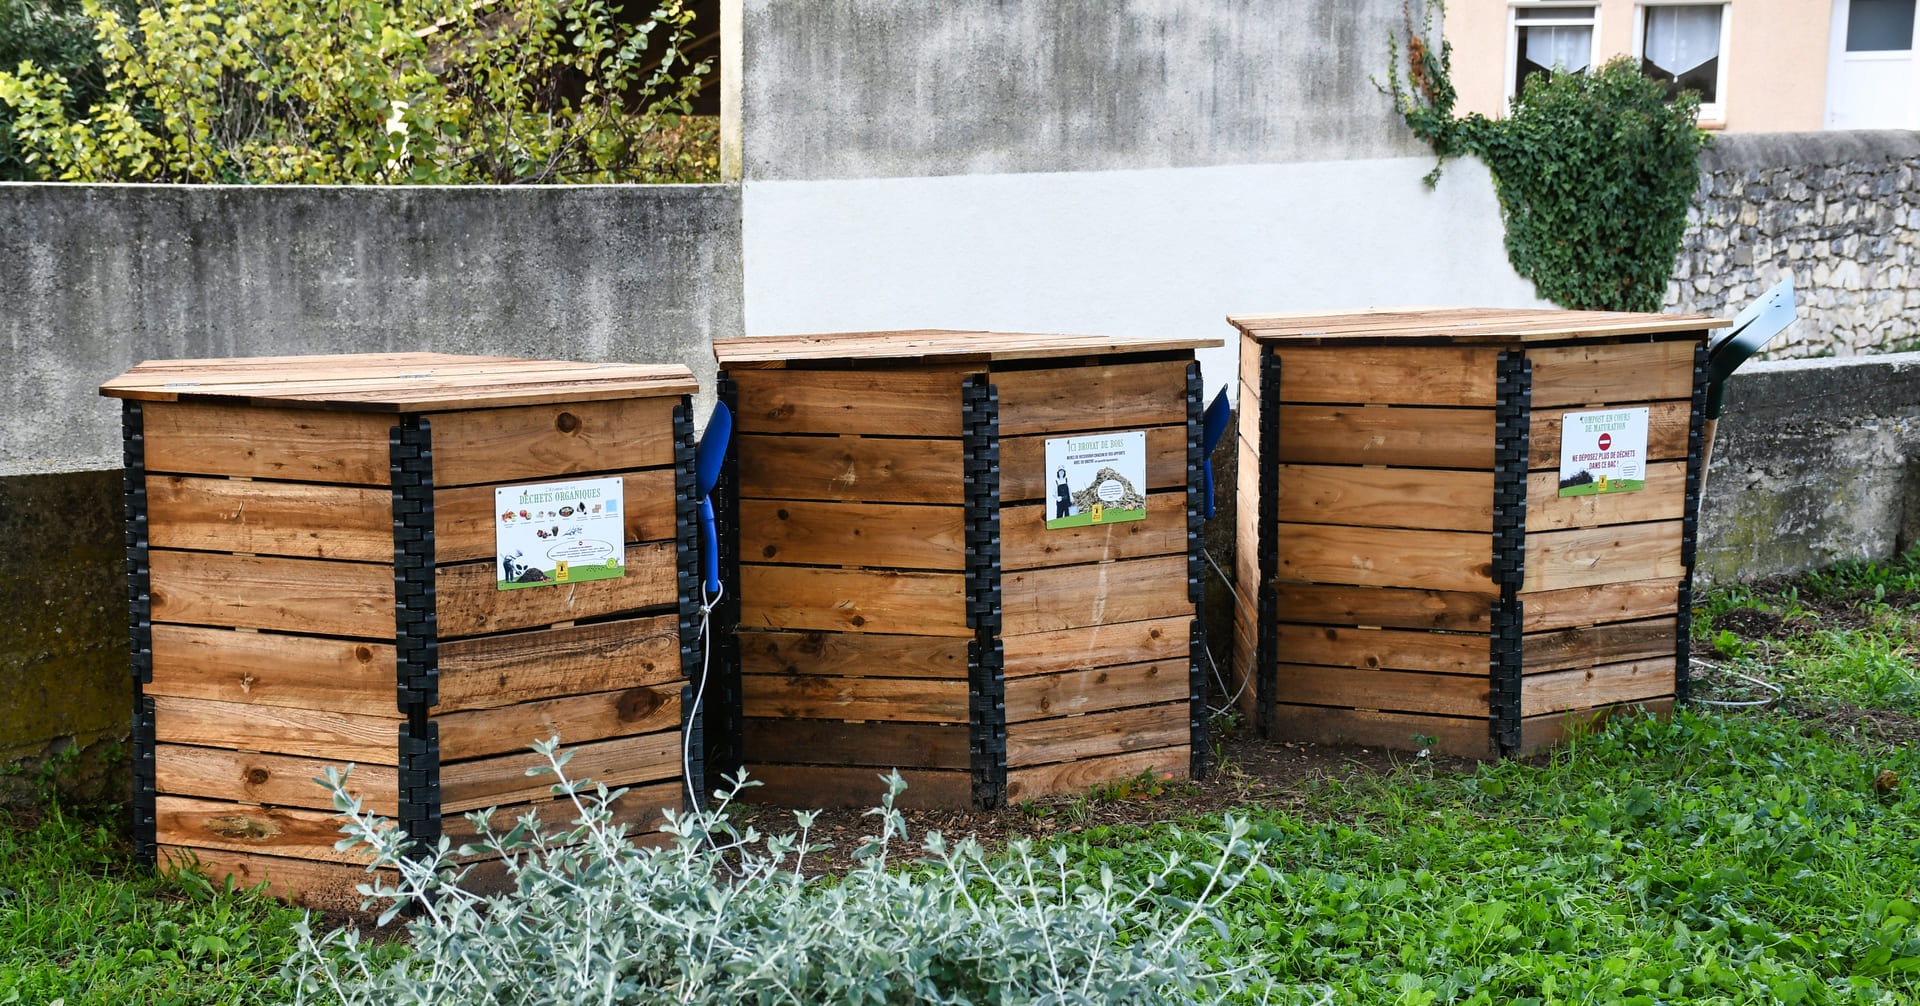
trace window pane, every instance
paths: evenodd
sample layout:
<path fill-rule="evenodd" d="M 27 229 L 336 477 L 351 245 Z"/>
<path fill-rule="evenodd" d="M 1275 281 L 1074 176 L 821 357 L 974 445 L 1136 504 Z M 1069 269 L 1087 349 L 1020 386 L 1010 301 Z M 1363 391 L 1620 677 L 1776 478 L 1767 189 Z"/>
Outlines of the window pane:
<path fill-rule="evenodd" d="M 1592 45 L 1592 27 L 1517 27 L 1515 94 L 1521 93 L 1528 77 L 1547 74 L 1555 70 L 1566 72 L 1583 72 L 1590 64 Z"/>
<path fill-rule="evenodd" d="M 1698 92 L 1703 102 L 1717 101 L 1717 73 L 1723 7 L 1716 5 L 1646 7 L 1642 68 L 1643 73 L 1666 84 L 1670 96 L 1688 90 Z"/>
<path fill-rule="evenodd" d="M 1907 50 L 1912 48 L 1916 0 L 1851 0 L 1849 8 L 1846 47 L 1849 52 Z"/>
<path fill-rule="evenodd" d="M 1581 20 L 1592 21 L 1594 14 L 1594 7 L 1522 7 L 1515 9 L 1515 18 L 1519 21 L 1554 19 L 1555 20 Z"/>

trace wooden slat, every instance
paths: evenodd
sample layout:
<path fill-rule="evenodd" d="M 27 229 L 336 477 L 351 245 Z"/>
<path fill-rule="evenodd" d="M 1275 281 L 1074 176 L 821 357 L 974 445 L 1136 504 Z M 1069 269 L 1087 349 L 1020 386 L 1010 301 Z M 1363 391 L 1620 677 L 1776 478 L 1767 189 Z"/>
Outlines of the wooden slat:
<path fill-rule="evenodd" d="M 964 638 L 877 634 L 871 633 L 749 631 L 738 633 L 742 671 L 748 674 L 808 674 L 852 676 L 883 673 L 889 676 L 966 680 L 968 673 L 967 645 Z"/>
<path fill-rule="evenodd" d="M 420 411 L 422 407 L 481 408 L 549 401 L 693 393 L 698 388 L 685 366 L 595 363 L 418 353 L 147 361 L 100 387 L 103 395 L 149 401 L 204 400 L 252 406 L 279 405 L 313 408 L 356 408 L 390 412 Z"/>
<path fill-rule="evenodd" d="M 345 852 L 333 847 L 343 836 L 339 828 L 345 820 L 333 811 L 263 806 L 162 795 L 155 800 L 156 838 L 161 844 L 240 852 L 260 853 L 319 861 L 356 864 L 367 863 L 372 857 L 364 845 Z"/>
<path fill-rule="evenodd" d="M 1326 667 L 1283 663 L 1278 666 L 1275 697 L 1281 703 L 1464 717 L 1489 716 L 1489 678 L 1484 669 L 1479 676 L 1434 674 L 1341 667 Z"/>
<path fill-rule="evenodd" d="M 1189 656 L 1191 615 L 1184 615 L 1160 619 L 1107 624 L 1026 634 L 1010 634 L 1002 636 L 1005 673 L 1009 680 L 1024 676 L 1083 670 L 1148 660 L 1161 662 L 1185 661 Z"/>
<path fill-rule="evenodd" d="M 1676 664 L 1672 656 L 1658 658 L 1531 675 L 1523 679 L 1521 697 L 1521 716 L 1533 716 L 1574 709 L 1673 696 Z"/>
<path fill-rule="evenodd" d="M 1398 307 L 1336 312 L 1304 312 L 1232 316 L 1227 320 L 1252 339 L 1290 344 L 1388 343 L 1407 340 L 1440 340 L 1463 343 L 1519 343 L 1587 338 L 1612 339 L 1635 335 L 1687 333 L 1726 326 L 1725 320 L 1703 316 L 1620 312 L 1474 308 Z"/>
<path fill-rule="evenodd" d="M 1190 351 L 1222 345 L 1218 338 L 1132 338 L 1079 334 L 1008 333 L 967 330 L 921 329 L 911 330 L 732 337 L 713 339 L 714 352 L 723 368 L 756 362 L 841 361 L 866 361 L 884 359 L 987 360 L 1033 359 L 1127 353 Z"/>
<path fill-rule="evenodd" d="M 1002 632 L 1009 635 L 1194 614 L 1196 606 L 1187 598 L 1187 557 L 1178 555 L 1069 567 L 1004 571 L 1002 577 Z"/>
<path fill-rule="evenodd" d="M 1638 407 L 1643 405 L 1649 409 L 1648 432 L 1648 459 L 1653 461 L 1668 460 L 1685 460 L 1687 456 L 1691 404 L 1690 400 L 1635 403 L 1624 403 L 1619 407 Z M 1529 424 L 1529 467 L 1536 470 L 1549 469 L 1557 471 L 1560 460 L 1562 428 L 1566 412 L 1587 411 L 1582 405 L 1571 408 L 1536 408 L 1531 412 Z"/>
<path fill-rule="evenodd" d="M 177 476 L 149 476 L 146 480 L 150 547 L 157 548 L 206 550 L 370 562 L 393 561 L 392 498 L 388 489 Z"/>
<path fill-rule="evenodd" d="M 333 806 L 330 791 L 313 780 L 323 778 L 328 767 L 343 771 L 348 767 L 343 761 L 171 744 L 157 744 L 154 756 L 156 790 L 162 794 L 330 811 Z M 358 764 L 347 776 L 349 792 L 362 798 L 368 812 L 388 817 L 397 816 L 399 804 L 397 770 L 390 765 Z"/>
<path fill-rule="evenodd" d="M 153 681 L 144 687 L 145 694 L 256 705 L 292 707 L 391 718 L 400 717 L 395 690 L 395 650 L 391 644 L 158 624 L 152 627 Z"/>
<path fill-rule="evenodd" d="M 148 403 L 142 407 L 144 462 L 149 473 L 175 473 L 382 486 L 388 485 L 390 461 L 388 439 L 393 417 L 369 414 L 180 403 Z"/>
<path fill-rule="evenodd" d="M 1190 746 L 1181 745 L 1078 760 L 1050 765 L 1008 770 L 1008 801 L 1012 804 L 1048 796 L 1082 792 L 1094 786 L 1151 772 L 1156 776 L 1182 781 L 1190 777 L 1192 755 Z"/>
<path fill-rule="evenodd" d="M 952 437 L 961 436 L 961 374 L 896 370 L 882 372 L 797 370 L 777 371 L 744 370 L 734 376 L 738 390 L 735 428 L 744 433 L 809 433 Z"/>
<path fill-rule="evenodd" d="M 1579 709 L 1522 719 L 1520 747 L 1515 756 L 1525 757 L 1572 740 L 1575 736 L 1596 729 L 1614 716 L 1650 714 L 1661 718 L 1671 714 L 1674 704 L 1673 699 L 1653 699 L 1591 709 Z"/>
<path fill-rule="evenodd" d="M 1648 618 L 1677 613 L 1679 601 L 1679 581 L 1675 579 L 1655 580 L 1604 584 L 1528 594 L 1523 603 L 1523 631 L 1530 633 L 1584 625 Z"/>
<path fill-rule="evenodd" d="M 154 695 L 156 743 L 174 743 L 283 754 L 355 763 L 397 765 L 400 726 L 394 719 L 300 709 Z"/>
<path fill-rule="evenodd" d="M 1184 702 L 1086 714 L 1081 716 L 1035 720 L 1008 728 L 1007 761 L 1009 768 L 1073 760 L 1187 744 L 1191 736 L 1188 710 Z"/>
<path fill-rule="evenodd" d="M 556 779 L 550 772 L 528 776 L 526 768 L 548 765 L 544 757 L 528 752 L 441 765 L 442 815 L 547 798 Z M 575 752 L 565 767 L 567 778 L 576 783 L 588 780 L 615 788 L 666 779 L 678 779 L 682 773 L 682 743 L 679 729 L 658 733 L 578 745 L 565 744 L 563 749 Z"/>
<path fill-rule="evenodd" d="M 972 636 L 965 619 L 965 583 L 963 574 L 744 565 L 739 570 L 740 624 L 743 628 L 771 628 L 949 636 Z"/>
<path fill-rule="evenodd" d="M 435 557 L 438 563 L 457 563 L 496 556 L 495 485 L 481 485 L 439 490 L 434 493 Z M 676 503 L 674 475 L 671 469 L 617 472 L 623 479 L 623 520 L 625 541 L 630 543 L 665 540 L 675 538 Z M 383 494 L 383 503 L 387 508 L 387 561 L 392 559 L 390 498 Z"/>
<path fill-rule="evenodd" d="M 956 440 L 832 437 L 787 437 L 744 435 L 737 437 L 741 496 L 747 498 L 962 504 L 962 445 Z"/>
<path fill-rule="evenodd" d="M 1493 479 L 1492 472 L 1284 465 L 1280 466 L 1279 519 L 1284 522 L 1488 532 L 1492 530 Z"/>
<path fill-rule="evenodd" d="M 1046 435 L 1018 437 L 1006 437 L 1001 440 L 1001 498 L 1003 505 L 1044 498 L 1051 488 L 1051 479 L 1045 463 L 1044 444 Z M 1149 489 L 1185 488 L 1186 482 L 1186 429 L 1181 427 L 1156 427 L 1146 429 L 1147 479 Z"/>
<path fill-rule="evenodd" d="M 1494 463 L 1495 441 L 1492 409 L 1393 407 L 1363 407 L 1332 405 L 1281 405 L 1278 461 L 1285 463 L 1400 466 L 1466 469 L 1491 469 Z M 1540 450 L 1538 438 L 1533 441 L 1536 454 Z"/>
<path fill-rule="evenodd" d="M 627 547 L 624 577 L 573 583 L 560 583 L 500 591 L 496 566 L 492 561 L 440 567 L 436 570 L 437 619 L 441 639 L 541 626 L 678 603 L 674 542 L 656 542 Z"/>
<path fill-rule="evenodd" d="M 599 690 L 620 690 L 677 683 L 682 680 L 677 614 L 663 615 L 443 642 L 439 647 L 439 714 L 523 703 Z M 392 705 L 392 669 L 388 669 L 387 693 Z"/>
<path fill-rule="evenodd" d="M 1275 728 L 1269 739 L 1327 744 L 1360 745 L 1410 751 L 1430 746 L 1439 755 L 1483 759 L 1495 758 L 1487 718 L 1450 717 L 1280 704 L 1274 710 Z M 1416 742 L 1415 738 L 1434 738 L 1434 743 Z"/>
<path fill-rule="evenodd" d="M 674 432 L 671 418 L 678 396 L 593 402 L 576 402 L 444 413 L 430 416 L 435 486 L 442 487 L 524 481 L 553 481 L 575 473 L 619 471 L 672 464 Z"/>
<path fill-rule="evenodd" d="M 1057 436 L 1071 430 L 1119 430 L 1186 422 L 1185 380 L 1187 361 L 1172 361 L 996 372 L 990 375 L 999 397 L 998 423 L 1001 435 L 1048 434 Z"/>
<path fill-rule="evenodd" d="M 1416 585 L 1426 589 L 1482 593 L 1493 592 L 1491 535 L 1463 532 L 1367 528 L 1281 523 L 1276 530 L 1279 536 L 1279 579 L 1389 587 Z"/>
<path fill-rule="evenodd" d="M 964 507 L 948 506 L 792 501 L 744 500 L 739 502 L 740 554 L 751 561 L 961 571 L 965 564 Z"/>
<path fill-rule="evenodd" d="M 1601 584 L 1683 576 L 1687 569 L 1681 564 L 1682 521 L 1665 522 L 1535 533 L 1527 535 L 1525 580 L 1521 593 Z"/>
<path fill-rule="evenodd" d="M 442 760 L 450 761 L 514 752 L 556 736 L 569 745 L 681 728 L 681 684 L 675 683 L 520 703 L 435 716 L 440 738 Z"/>
<path fill-rule="evenodd" d="M 1344 348 L 1330 349 L 1281 347 L 1281 399 L 1289 403 L 1374 404 L 1493 407 L 1494 403 L 1498 349 L 1447 347 Z"/>
<path fill-rule="evenodd" d="M 397 882 L 397 871 L 383 869 L 372 874 L 360 866 L 163 844 L 159 849 L 160 863 L 169 868 L 193 862 L 218 887 L 224 887 L 229 877 L 235 890 L 246 890 L 265 883 L 265 894 L 299 907 L 316 910 L 359 911 L 367 899 L 357 891 L 358 885 L 376 883 L 391 887 Z"/>
<path fill-rule="evenodd" d="M 1046 506 L 1007 507 L 1001 511 L 1001 565 L 1004 571 L 1181 553 L 1187 549 L 1186 501 L 1184 492 L 1148 493 L 1145 519 L 1140 520 L 1057 529 L 1045 528 Z"/>
<path fill-rule="evenodd" d="M 629 841 L 656 831 L 666 823 L 665 810 L 679 811 L 683 801 L 683 788 L 677 781 L 631 787 L 619 798 L 610 802 L 611 824 L 626 826 Z M 578 820 L 579 813 L 572 801 L 564 798 L 554 798 L 534 802 L 498 807 L 490 819 L 490 825 L 496 835 L 506 833 L 523 814 L 535 813 L 542 829 L 549 832 L 570 827 Z M 462 843 L 480 843 L 480 829 L 463 813 L 443 817 L 442 832 L 457 849 Z M 644 847 L 645 841 L 634 842 Z"/>
<path fill-rule="evenodd" d="M 1287 663 L 1328 665 L 1354 668 L 1407 670 L 1486 677 L 1490 658 L 1489 636 L 1396 629 L 1279 625 L 1274 627 L 1277 657 Z"/>
<path fill-rule="evenodd" d="M 744 715 L 749 717 L 953 723 L 965 723 L 968 719 L 968 683 L 964 680 L 944 680 L 921 678 L 835 677 L 807 675 L 741 675 Z"/>
<path fill-rule="evenodd" d="M 1635 491 L 1565 497 L 1559 496 L 1558 470 L 1532 472 L 1528 480 L 1526 526 L 1532 532 L 1638 522 L 1682 519 L 1685 515 L 1686 462 L 1654 462 L 1647 467 L 1645 488 Z"/>
<path fill-rule="evenodd" d="M 742 732 L 745 759 L 748 763 L 858 765 L 882 768 L 970 769 L 969 732 L 965 725 L 892 722 L 851 723 L 829 720 L 780 719 L 747 719 Z"/>
<path fill-rule="evenodd" d="M 763 784 L 743 791 L 739 796 L 744 802 L 799 808 L 867 808 L 879 806 L 886 787 L 883 781 L 887 768 L 748 763 L 747 775 Z M 909 786 L 896 800 L 896 807 L 903 809 L 971 808 L 971 774 L 966 771 L 919 770 L 902 769 L 900 774 Z"/>
<path fill-rule="evenodd" d="M 1662 657 L 1674 658 L 1677 645 L 1677 619 L 1671 614 L 1662 618 L 1556 630 L 1525 636 L 1523 640 L 1523 666 L 1526 673 Z"/>
<path fill-rule="evenodd" d="M 1490 628 L 1490 611 L 1497 594 L 1441 591 L 1419 589 L 1282 582 L 1276 586 L 1279 618 L 1289 622 L 1409 629 L 1433 629 L 1458 632 L 1487 632 Z"/>
<path fill-rule="evenodd" d="M 1648 343 L 1615 345 L 1585 345 L 1532 349 L 1527 354 L 1533 365 L 1531 400 L 1534 408 L 1691 398 L 1695 340 Z"/>
<path fill-rule="evenodd" d="M 1137 663 L 1039 676 L 1025 676 L 1008 680 L 1005 687 L 1005 718 L 1012 723 L 1142 705 L 1188 702 L 1190 695 L 1189 668 L 1186 660 Z"/>
<path fill-rule="evenodd" d="M 153 621 L 305 632 L 391 640 L 394 632 L 393 576 L 390 565 L 152 550 L 149 554 Z"/>

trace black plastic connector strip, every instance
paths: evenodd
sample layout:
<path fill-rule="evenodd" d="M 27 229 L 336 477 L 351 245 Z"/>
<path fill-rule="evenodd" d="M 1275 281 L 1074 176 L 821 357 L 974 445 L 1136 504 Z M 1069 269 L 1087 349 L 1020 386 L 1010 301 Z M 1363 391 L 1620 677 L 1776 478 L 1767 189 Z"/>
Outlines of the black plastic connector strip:
<path fill-rule="evenodd" d="M 1189 654 L 1190 732 L 1190 777 L 1196 780 L 1204 778 L 1212 765 L 1209 728 L 1210 715 L 1208 705 L 1209 685 L 1203 662 L 1207 659 L 1207 636 L 1204 618 L 1195 618 L 1190 625 Z"/>
<path fill-rule="evenodd" d="M 1278 522 L 1281 389 L 1282 361 L 1274 346 L 1263 346 L 1259 370 L 1259 402 L 1242 404 L 1242 408 L 1255 407 L 1259 409 L 1260 460 L 1258 513 L 1256 533 L 1259 582 L 1256 590 L 1255 665 L 1253 669 L 1256 705 L 1256 729 L 1261 737 L 1272 738 L 1276 732 L 1278 602 L 1276 582 L 1279 574 Z"/>
<path fill-rule="evenodd" d="M 1502 754 L 1514 753 L 1521 745 L 1521 699 L 1523 668 L 1522 636 L 1523 620 L 1523 602 L 1516 596 L 1504 596 L 1493 602 L 1491 614 L 1490 723 L 1492 737 Z"/>
<path fill-rule="evenodd" d="M 974 375 L 962 384 L 962 423 L 967 625 L 976 633 L 969 645 L 969 743 L 973 803 L 977 808 L 990 809 L 1004 805 L 1007 793 L 1007 734 L 1005 696 L 1004 653 L 1000 639 L 1001 600 L 1000 477 L 997 390 L 984 375 Z"/>
<path fill-rule="evenodd" d="M 129 611 L 129 649 L 133 694 L 130 726 L 133 761 L 132 834 L 135 861 L 153 866 L 157 861 L 156 775 L 154 705 L 144 694 L 144 686 L 152 681 L 151 604 L 147 497 L 145 484 L 143 411 L 140 401 L 123 402 L 123 459 L 124 533 Z"/>
<path fill-rule="evenodd" d="M 718 479 L 710 495 L 715 510 L 720 574 L 724 594 L 710 616 L 712 664 L 703 711 L 709 778 L 736 775 L 744 764 L 744 726 L 740 647 L 738 628 L 740 613 L 740 549 L 738 445 L 737 437 L 728 443 Z M 717 382 L 717 397 L 733 414 L 738 415 L 738 383 L 722 371 Z"/>
<path fill-rule="evenodd" d="M 424 859 L 442 836 L 437 725 L 428 716 L 438 699 L 437 595 L 435 586 L 434 493 L 431 421 L 411 414 L 390 429 L 390 479 L 394 549 L 396 692 L 398 708 L 407 718 L 400 724 L 398 742 L 399 766 L 398 776 L 399 824 L 413 841 L 407 855 Z"/>
<path fill-rule="evenodd" d="M 440 787 L 440 751 L 437 722 L 421 717 L 404 720 L 399 728 L 399 824 L 412 841 L 406 853 L 409 858 L 426 858 L 442 836 L 442 797 Z"/>
<path fill-rule="evenodd" d="M 1489 721 L 1490 735 L 1503 754 L 1516 751 L 1521 743 L 1522 638 L 1523 608 L 1518 594 L 1525 577 L 1527 482 L 1530 459 L 1530 436 L 1532 363 L 1523 351 L 1502 351 L 1497 362 L 1495 417 L 1495 446 L 1492 554 L 1493 579 L 1501 594 L 1491 609 Z"/>
<path fill-rule="evenodd" d="M 1203 416 L 1205 405 L 1199 363 L 1189 362 L 1186 373 L 1187 435 L 1186 508 L 1189 600 L 1197 605 L 1205 600 L 1204 560 L 1202 551 L 1204 526 L 1204 492 L 1202 470 L 1206 461 L 1203 451 Z"/>
<path fill-rule="evenodd" d="M 700 707 L 707 697 L 702 681 L 700 625 L 701 560 L 697 495 L 696 446 L 691 399 L 685 396 L 673 407 L 674 462 L 676 513 L 676 562 L 677 618 L 682 676 L 691 682 L 682 689 L 681 716 L 682 741 L 686 751 L 683 784 L 683 805 L 689 809 L 704 806 L 706 792 L 704 718 Z"/>
<path fill-rule="evenodd" d="M 1698 521 L 1704 475 L 1704 456 L 1710 445 L 1705 442 L 1706 401 L 1710 385 L 1707 348 L 1704 340 L 1695 344 L 1692 398 L 1689 417 L 1688 455 L 1683 518 L 1682 563 L 1684 567 L 1680 586 L 1677 615 L 1675 693 L 1676 702 L 1688 702 L 1691 696 L 1691 659 L 1690 644 L 1693 570 L 1696 562 Z"/>

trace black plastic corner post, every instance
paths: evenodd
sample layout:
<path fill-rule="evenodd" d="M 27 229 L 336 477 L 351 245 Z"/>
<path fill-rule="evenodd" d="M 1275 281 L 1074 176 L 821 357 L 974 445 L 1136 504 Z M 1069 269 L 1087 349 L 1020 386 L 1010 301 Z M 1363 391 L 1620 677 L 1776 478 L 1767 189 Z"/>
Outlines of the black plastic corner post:
<path fill-rule="evenodd" d="M 1004 805 L 1007 797 L 1007 726 L 1005 700 L 1004 652 L 1000 638 L 1001 616 L 1000 470 L 997 390 L 984 374 L 970 377 L 962 385 L 962 426 L 967 626 L 975 632 L 968 646 L 969 674 L 969 746 L 974 807 L 987 810 Z"/>
<path fill-rule="evenodd" d="M 683 806 L 689 809 L 704 806 L 706 790 L 705 772 L 706 756 L 702 706 L 708 698 L 706 674 L 702 667 L 703 646 L 700 637 L 700 568 L 695 435 L 691 399 L 685 395 L 673 408 L 673 447 L 675 495 L 677 622 L 682 677 L 688 681 L 681 689 L 681 728 L 684 753 Z"/>
<path fill-rule="evenodd" d="M 407 855 L 422 858 L 429 856 L 442 835 L 438 725 L 431 720 L 429 711 L 437 702 L 438 651 L 436 606 L 432 436 L 430 422 L 425 417 L 409 415 L 390 429 L 390 479 L 394 549 L 396 688 L 398 710 L 406 716 L 399 727 L 398 752 L 399 823 L 412 841 Z"/>
<path fill-rule="evenodd" d="M 1693 575 L 1697 556 L 1697 530 L 1707 445 L 1704 441 L 1710 374 L 1706 341 L 1704 337 L 1695 345 L 1692 398 L 1689 417 L 1688 447 L 1682 539 L 1682 563 L 1684 570 L 1680 581 L 1677 608 L 1675 700 L 1684 703 L 1691 700 L 1691 660 L 1690 643 Z"/>
<path fill-rule="evenodd" d="M 133 758 L 132 837 L 136 862 L 155 866 L 158 857 L 156 803 L 155 716 L 153 700 L 144 694 L 144 686 L 151 683 L 153 666 L 147 494 L 145 485 L 143 412 L 141 402 L 129 400 L 123 402 L 123 422 L 125 538 L 128 584 L 130 670 L 133 688 L 131 735 Z"/>
<path fill-rule="evenodd" d="M 708 628 L 711 663 L 703 712 L 707 765 L 706 775 L 712 778 L 736 776 L 744 764 L 744 725 L 740 646 L 738 627 L 741 608 L 740 585 L 740 526 L 738 437 L 728 439 L 719 477 L 710 493 L 715 513 L 722 597 L 709 616 Z M 738 384 L 723 370 L 717 380 L 717 399 L 734 414 L 738 415 Z"/>
<path fill-rule="evenodd" d="M 1256 730 L 1260 737 L 1274 739 L 1277 732 L 1276 705 L 1278 662 L 1278 605 L 1279 543 L 1278 538 L 1281 387 L 1282 360 L 1273 345 L 1262 346 L 1259 370 L 1259 490 L 1256 545 L 1259 581 L 1256 590 L 1255 665 L 1253 670 L 1256 704 Z"/>
<path fill-rule="evenodd" d="M 1502 755 L 1516 753 L 1522 742 L 1521 718 L 1523 605 L 1518 594 L 1525 578 L 1527 487 L 1530 453 L 1532 363 L 1523 350 L 1505 350 L 1498 356 L 1495 413 L 1495 445 L 1492 559 L 1494 581 L 1500 593 L 1491 610 L 1490 673 L 1490 733 Z"/>
<path fill-rule="evenodd" d="M 1197 606 L 1205 602 L 1203 488 L 1204 442 L 1203 415 L 1205 406 L 1199 363 L 1195 361 L 1187 364 L 1185 390 L 1187 413 L 1186 521 L 1189 601 Z M 1204 778 L 1210 762 L 1208 696 L 1208 680 L 1203 663 L 1207 656 L 1207 637 L 1204 613 L 1197 608 L 1190 627 L 1189 651 L 1190 747 L 1190 778 Z"/>

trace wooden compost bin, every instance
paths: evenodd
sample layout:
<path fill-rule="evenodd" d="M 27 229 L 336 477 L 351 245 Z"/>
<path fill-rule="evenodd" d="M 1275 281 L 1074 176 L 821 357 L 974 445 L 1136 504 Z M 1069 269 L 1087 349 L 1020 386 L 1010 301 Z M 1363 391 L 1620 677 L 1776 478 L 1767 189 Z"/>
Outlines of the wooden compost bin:
<path fill-rule="evenodd" d="M 1242 704 L 1266 737 L 1418 748 L 1433 743 L 1446 754 L 1485 757 L 1526 753 L 1562 739 L 1569 727 L 1628 704 L 1664 709 L 1687 695 L 1688 642 L 1708 331 L 1726 322 L 1698 316 L 1472 309 L 1406 309 L 1335 314 L 1233 317 L 1241 342 L 1236 578 L 1256 610 L 1236 612 L 1236 675 L 1254 677 Z M 1643 488 L 1596 495 L 1561 495 L 1563 416 L 1583 426 L 1641 410 L 1647 425 Z"/>
<path fill-rule="evenodd" d="M 1200 632 L 1197 488 L 1201 404 L 1196 349 L 1219 341 L 923 331 L 717 340 L 722 397 L 736 412 L 735 447 L 722 478 L 722 555 L 732 593 L 721 620 L 737 624 L 713 716 L 713 769 L 742 764 L 767 786 L 749 797 L 800 806 L 871 805 L 881 795 L 877 776 L 897 767 L 910 784 L 902 802 L 920 806 L 992 806 L 1151 771 L 1183 779 L 1200 769 L 1206 750 Z M 1047 440 L 1102 431 L 1143 434 L 1145 519 L 1047 529 Z"/>
<path fill-rule="evenodd" d="M 462 813 L 494 806 L 516 812 L 547 800 L 553 777 L 524 774 L 538 759 L 525 746 L 556 733 L 575 754 L 568 775 L 631 788 L 618 815 L 641 832 L 654 829 L 660 807 L 682 805 L 683 691 L 694 667 L 691 375 L 684 367 L 608 365 L 413 353 L 346 356 L 146 362 L 101 388 L 123 400 L 135 707 L 135 846 L 142 860 L 197 858 L 216 879 L 225 873 L 305 905 L 358 907 L 365 857 L 334 850 L 340 822 L 315 777 L 351 761 L 351 789 L 418 840 L 472 834 Z M 504 589 L 496 560 L 496 488 L 619 475 L 621 517 L 574 518 L 602 536 L 623 538 L 624 575 L 553 566 L 552 582 Z M 542 820 L 563 826 L 575 815 L 556 804 Z M 613 555 L 615 544 L 576 545 Z"/>

